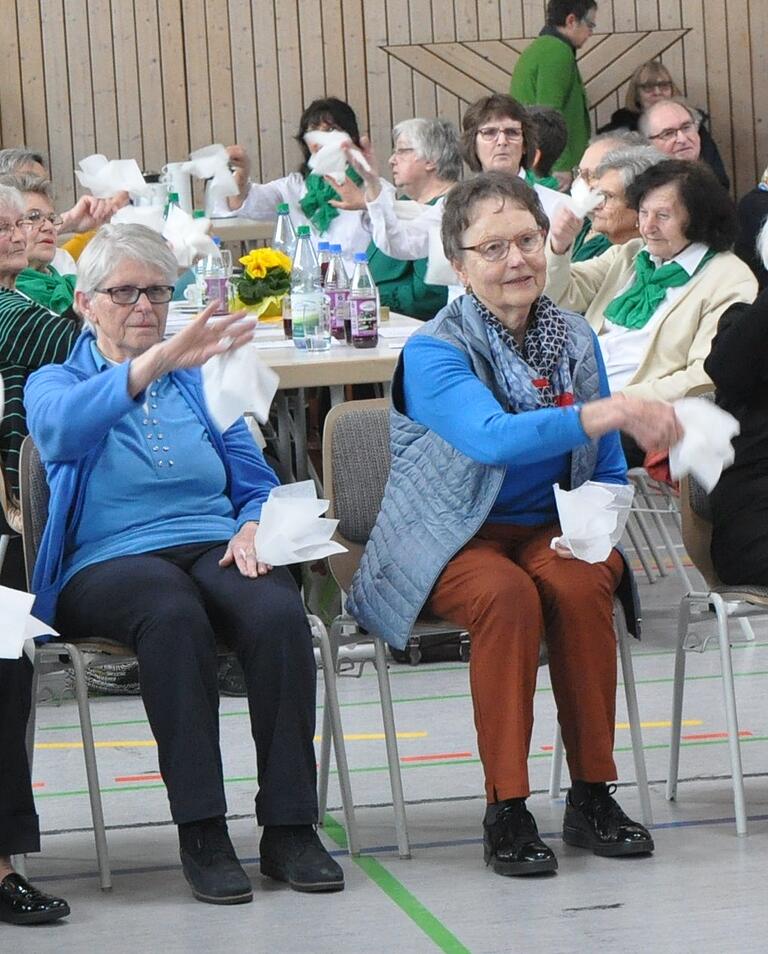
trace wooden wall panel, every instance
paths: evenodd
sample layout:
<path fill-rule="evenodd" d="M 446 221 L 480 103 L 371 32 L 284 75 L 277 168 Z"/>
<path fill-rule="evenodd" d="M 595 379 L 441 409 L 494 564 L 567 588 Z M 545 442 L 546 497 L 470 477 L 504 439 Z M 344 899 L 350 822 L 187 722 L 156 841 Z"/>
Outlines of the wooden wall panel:
<path fill-rule="evenodd" d="M 25 0 L 0 0 L 0 55 L 5 66 L 0 91 L 0 135 L 3 147 L 25 143 L 48 153 L 62 204 L 77 194 L 73 168 L 87 152 L 100 151 L 110 157 L 135 157 L 146 170 L 185 158 L 189 151 L 216 141 L 242 143 L 251 153 L 253 178 L 271 179 L 297 167 L 300 153 L 293 139 L 303 105 L 315 97 L 332 94 L 349 100 L 382 159 L 389 153 L 392 123 L 414 115 L 442 115 L 458 123 L 468 101 L 491 90 L 504 90 L 517 57 L 540 31 L 547 0 Z M 768 69 L 768 21 L 759 0 L 599 0 L 598 33 L 581 53 L 595 125 L 603 124 L 623 101 L 628 76 L 644 56 L 661 56 L 692 103 L 710 112 L 713 133 L 739 194 L 749 189 L 768 160 L 768 121 L 762 115 Z"/>

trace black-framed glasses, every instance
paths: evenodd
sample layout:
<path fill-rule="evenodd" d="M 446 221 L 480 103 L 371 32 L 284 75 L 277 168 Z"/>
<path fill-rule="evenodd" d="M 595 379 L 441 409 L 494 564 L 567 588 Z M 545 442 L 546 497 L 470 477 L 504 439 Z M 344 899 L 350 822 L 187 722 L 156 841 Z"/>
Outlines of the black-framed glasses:
<path fill-rule="evenodd" d="M 504 260 L 508 256 L 510 247 L 514 245 L 523 255 L 527 255 L 537 253 L 543 248 L 546 234 L 544 229 L 537 229 L 522 233 L 510 239 L 491 239 L 474 246 L 463 246 L 462 249 L 466 251 L 474 251 L 484 260 L 488 262 L 498 262 Z"/>
<path fill-rule="evenodd" d="M 27 213 L 21 221 L 25 223 L 32 228 L 37 228 L 46 222 L 55 228 L 61 226 L 63 222 L 62 216 L 55 212 L 45 213 L 39 210 L 32 210 Z"/>
<path fill-rule="evenodd" d="M 15 230 L 19 229 L 24 232 L 30 231 L 31 227 L 25 217 L 14 222 L 0 222 L 0 238 L 7 238 L 11 236 Z"/>
<path fill-rule="evenodd" d="M 657 90 L 661 92 L 671 92 L 674 84 L 669 80 L 658 80 L 656 81 L 648 81 L 638 84 L 638 88 L 643 91 L 649 93 Z"/>
<path fill-rule="evenodd" d="M 174 286 L 170 285 L 154 285 L 143 287 L 128 285 L 124 285 L 107 288 L 95 288 L 95 292 L 108 295 L 113 303 L 120 305 L 134 305 L 143 293 L 151 304 L 165 304 L 170 302 L 173 296 Z"/>
<path fill-rule="evenodd" d="M 484 142 L 495 142 L 501 133 L 507 142 L 517 142 L 522 141 L 523 135 L 522 127 L 509 127 L 485 126 L 477 129 L 477 134 Z"/>
<path fill-rule="evenodd" d="M 688 137 L 699 128 L 699 122 L 693 120 L 689 120 L 678 127 L 663 129 L 660 133 L 653 135 L 648 135 L 646 139 L 653 140 L 659 140 L 665 142 L 671 142 L 677 137 L 678 133 L 682 133 L 684 137 Z"/>

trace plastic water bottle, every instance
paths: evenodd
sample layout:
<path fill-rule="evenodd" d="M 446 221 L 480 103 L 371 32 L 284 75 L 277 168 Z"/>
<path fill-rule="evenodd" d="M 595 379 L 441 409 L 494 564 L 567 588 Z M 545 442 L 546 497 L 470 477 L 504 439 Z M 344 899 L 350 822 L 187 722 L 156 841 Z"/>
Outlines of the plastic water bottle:
<path fill-rule="evenodd" d="M 295 253 L 296 241 L 296 233 L 289 214 L 289 205 L 286 203 L 281 203 L 276 207 L 277 217 L 271 243 L 271 247 L 278 251 L 280 251 L 292 259 Z"/>
<path fill-rule="evenodd" d="M 164 219 L 167 219 L 169 215 L 171 206 L 180 206 L 179 196 L 177 192 L 169 192 L 167 198 L 164 208 Z"/>
<path fill-rule="evenodd" d="M 216 250 L 203 258 L 198 268 L 198 275 L 202 283 L 204 306 L 218 299 L 221 305 L 215 314 L 224 314 L 228 313 L 229 289 L 229 276 L 226 262 L 220 247 L 222 240 L 218 237 L 214 237 L 213 241 L 216 246 Z"/>
<path fill-rule="evenodd" d="M 341 245 L 334 244 L 329 247 L 331 256 L 325 276 L 324 287 L 330 314 L 330 329 L 332 337 L 341 341 L 345 340 L 345 320 L 348 315 L 348 307 L 350 282 L 344 264 Z"/>
<path fill-rule="evenodd" d="M 317 254 L 321 275 L 321 280 L 325 283 L 326 274 L 331 258 L 330 243 L 326 241 L 320 241 L 317 245 Z"/>
<path fill-rule="evenodd" d="M 374 348 L 378 343 L 378 292 L 371 276 L 366 253 L 355 253 L 355 267 L 351 283 L 349 301 L 349 318 L 346 324 L 349 328 L 348 342 L 358 348 Z"/>
<path fill-rule="evenodd" d="M 298 226 L 296 247 L 292 265 L 290 294 L 291 298 L 292 334 L 295 347 L 301 350 L 306 350 L 307 344 L 306 338 L 314 333 L 321 320 L 324 303 L 319 264 L 312 244 L 309 226 Z"/>

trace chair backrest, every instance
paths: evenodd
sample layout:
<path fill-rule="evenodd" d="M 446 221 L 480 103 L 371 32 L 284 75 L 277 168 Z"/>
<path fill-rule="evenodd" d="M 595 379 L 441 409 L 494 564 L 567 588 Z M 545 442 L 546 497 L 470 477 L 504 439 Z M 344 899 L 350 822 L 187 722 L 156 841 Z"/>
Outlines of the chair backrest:
<path fill-rule="evenodd" d="M 19 474 L 23 547 L 28 588 L 31 590 L 32 575 L 39 546 L 47 520 L 50 494 L 44 466 L 32 437 L 26 436 L 22 444 L 19 462 Z"/>
<path fill-rule="evenodd" d="M 324 492 L 330 501 L 329 516 L 340 519 L 335 538 L 348 548 L 348 553 L 329 557 L 331 571 L 342 591 L 347 591 L 379 512 L 390 468 L 389 423 L 389 399 L 344 402 L 332 408 L 325 420 L 323 439 L 323 460 Z"/>

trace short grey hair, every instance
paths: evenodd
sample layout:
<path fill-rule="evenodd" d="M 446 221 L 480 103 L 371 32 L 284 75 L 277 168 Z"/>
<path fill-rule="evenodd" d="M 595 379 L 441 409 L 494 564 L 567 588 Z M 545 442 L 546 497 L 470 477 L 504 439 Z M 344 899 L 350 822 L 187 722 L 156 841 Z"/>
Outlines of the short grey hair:
<path fill-rule="evenodd" d="M 50 180 L 41 178 L 31 173 L 17 173 L 15 174 L 4 174 L 0 175 L 0 184 L 12 187 L 16 189 L 21 193 L 30 193 L 45 196 L 52 204 L 54 200 L 53 187 Z"/>
<path fill-rule="evenodd" d="M 594 174 L 597 179 L 607 171 L 614 170 L 619 172 L 625 191 L 639 175 L 659 162 L 668 161 L 671 157 L 661 152 L 652 146 L 642 145 L 624 149 L 619 149 L 608 153 L 597 166 Z"/>
<path fill-rule="evenodd" d="M 643 133 L 625 128 L 618 128 L 613 130 L 597 134 L 590 138 L 588 145 L 590 146 L 600 142 L 615 142 L 620 143 L 625 147 L 630 147 L 643 145 L 647 145 L 647 139 Z"/>
<path fill-rule="evenodd" d="M 650 132 L 650 123 L 652 114 L 661 106 L 676 105 L 681 107 L 689 114 L 691 121 L 699 125 L 701 121 L 701 115 L 681 97 L 672 97 L 659 100 L 653 104 L 641 114 L 638 120 L 638 129 L 647 139 Z"/>
<path fill-rule="evenodd" d="M 19 169 L 36 163 L 41 165 L 47 169 L 47 164 L 46 159 L 43 153 L 23 147 L 16 148 L 8 148 L 0 150 L 0 175 L 10 174 L 14 173 Z"/>
<path fill-rule="evenodd" d="M 175 284 L 178 273 L 177 261 L 166 241 L 160 234 L 141 224 L 107 224 L 102 226 L 94 237 L 86 246 L 79 259 L 75 290 L 89 295 L 101 285 L 122 261 L 127 260 L 143 264 L 162 271 L 169 284 Z"/>
<path fill-rule="evenodd" d="M 435 171 L 440 178 L 451 181 L 457 181 L 461 178 L 463 166 L 460 150 L 458 131 L 453 123 L 445 119 L 412 118 L 401 122 L 395 125 L 392 131 L 392 137 L 395 145 L 399 136 L 403 136 L 410 142 L 419 158 L 435 164 Z"/>
<path fill-rule="evenodd" d="M 0 209 L 13 210 L 21 215 L 25 212 L 26 206 L 22 195 L 17 189 L 9 185 L 0 184 Z"/>

